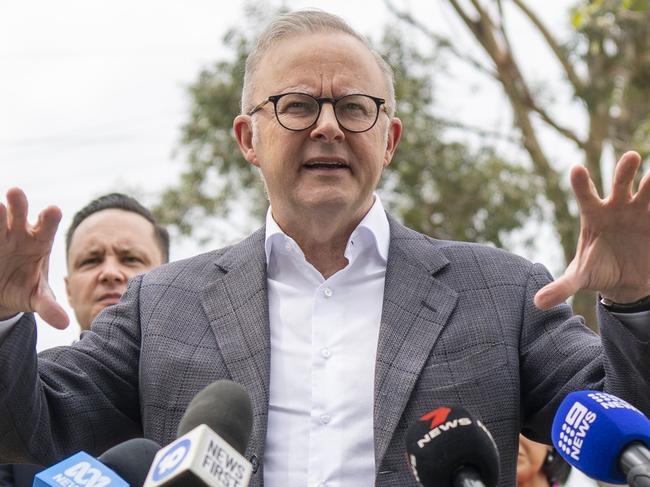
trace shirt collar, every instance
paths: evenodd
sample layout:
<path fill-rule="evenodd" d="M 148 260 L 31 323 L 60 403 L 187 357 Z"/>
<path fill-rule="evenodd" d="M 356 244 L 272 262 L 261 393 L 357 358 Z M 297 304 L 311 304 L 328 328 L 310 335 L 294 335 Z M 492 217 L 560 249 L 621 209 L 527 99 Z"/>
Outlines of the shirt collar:
<path fill-rule="evenodd" d="M 345 254 L 348 259 L 353 258 L 368 247 L 374 247 L 383 262 L 387 262 L 390 239 L 390 229 L 388 220 L 383 206 L 378 195 L 375 192 L 373 205 L 352 233 L 349 239 Z M 284 233 L 272 216 L 272 210 L 270 206 L 266 213 L 265 249 L 267 265 L 269 263 L 272 252 L 278 251 L 284 253 L 286 249 L 292 246 L 298 247 L 297 243 L 290 237 Z"/>

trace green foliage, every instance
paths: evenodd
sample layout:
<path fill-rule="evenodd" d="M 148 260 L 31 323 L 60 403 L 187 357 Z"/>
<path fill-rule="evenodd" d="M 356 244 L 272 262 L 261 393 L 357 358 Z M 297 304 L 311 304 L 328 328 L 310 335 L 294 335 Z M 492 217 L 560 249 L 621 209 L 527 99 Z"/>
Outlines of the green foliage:
<path fill-rule="evenodd" d="M 473 151 L 461 143 L 447 142 L 442 137 L 442 129 L 432 113 L 434 103 L 431 70 L 439 67 L 434 57 L 427 58 L 404 42 L 405 35 L 392 29 L 388 29 L 382 43 L 381 52 L 395 70 L 397 113 L 404 125 L 404 133 L 393 162 L 385 172 L 386 206 L 401 218 L 407 226 L 437 238 L 491 243 L 503 247 L 503 234 L 521 227 L 538 208 L 536 201 L 541 189 L 538 178 L 519 164 L 513 164 L 499 157 L 492 148 L 486 147 Z"/>
<path fill-rule="evenodd" d="M 239 113 L 239 102 L 242 86 L 245 59 L 249 49 L 248 40 L 237 31 L 232 29 L 224 39 L 224 44 L 234 51 L 233 59 L 220 61 L 200 72 L 197 80 L 189 89 L 192 105 L 190 119 L 182 128 L 181 142 L 186 159 L 186 165 L 177 185 L 164 191 L 154 213 L 161 222 L 176 226 L 182 234 L 189 234 L 208 217 L 227 217 L 235 207 L 245 206 L 253 215 L 261 215 L 265 204 L 262 186 L 256 172 L 242 156 L 232 133 L 232 121 Z"/>
<path fill-rule="evenodd" d="M 380 190 L 387 207 L 411 227 L 435 237 L 487 242 L 502 245 L 502 234 L 519 227 L 527 220 L 534 209 L 538 189 L 528 171 L 500 159 L 493 150 L 483 149 L 473 152 L 461 144 L 444 142 L 441 138 L 441 129 L 430 111 L 434 102 L 431 74 L 436 59 L 424 57 L 403 41 L 405 37 L 389 27 L 380 49 L 396 71 L 397 112 L 404 123 L 404 135 L 393 162 L 385 172 Z M 190 118 L 182 130 L 182 153 L 186 155 L 185 168 L 177 185 L 164 191 L 155 212 L 162 222 L 176 226 L 182 234 L 193 234 L 208 217 L 233 217 L 248 221 L 251 229 L 262 222 L 267 203 L 258 173 L 242 158 L 232 133 L 232 120 L 238 114 L 244 63 L 251 41 L 238 30 L 232 30 L 223 42 L 234 51 L 233 59 L 220 61 L 200 73 L 197 80 L 189 89 L 192 105 Z"/>
<path fill-rule="evenodd" d="M 572 24 L 576 30 L 575 48 L 573 52 L 575 61 L 584 64 L 588 73 L 588 82 L 583 92 L 577 93 L 585 102 L 590 113 L 608 117 L 608 130 L 605 134 L 618 154 L 633 147 L 640 150 L 642 157 L 648 157 L 647 127 L 650 122 L 650 0 L 600 0 L 596 1 L 581 1 L 572 10 Z"/>

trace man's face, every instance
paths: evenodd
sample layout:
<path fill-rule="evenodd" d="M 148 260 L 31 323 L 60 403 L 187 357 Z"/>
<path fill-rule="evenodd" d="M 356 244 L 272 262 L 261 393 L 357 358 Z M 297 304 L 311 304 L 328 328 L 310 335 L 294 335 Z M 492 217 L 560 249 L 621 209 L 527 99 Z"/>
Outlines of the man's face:
<path fill-rule="evenodd" d="M 68 254 L 68 275 L 65 279 L 68 300 L 82 329 L 88 329 L 95 316 L 105 307 L 117 302 L 126 289 L 127 279 L 148 271 L 164 263 L 162 253 L 155 240 L 153 225 L 139 214 L 117 209 L 106 209 L 93 214 L 84 220 L 73 233 Z"/>
<path fill-rule="evenodd" d="M 247 160 L 260 168 L 265 180 L 274 215 L 279 224 L 295 215 L 312 216 L 315 210 L 351 216 L 360 219 L 372 204 L 372 195 L 384 167 L 390 163 L 401 132 L 401 122 L 395 118 L 391 120 L 381 108 L 377 122 L 373 128 L 363 133 L 349 133 L 338 125 L 332 105 L 325 102 L 318 120 L 311 128 L 298 132 L 285 129 L 276 121 L 272 103 L 268 104 L 251 117 L 257 117 L 254 124 L 250 116 L 238 116 L 233 125 L 242 151 Z M 361 42 L 346 34 L 328 32 L 291 37 L 280 41 L 269 50 L 262 59 L 254 79 L 253 103 L 257 104 L 269 96 L 292 92 L 308 93 L 313 96 L 335 98 L 355 93 L 387 98 L 387 88 L 382 72 L 373 56 Z M 341 165 L 314 166 L 316 162 L 337 163 Z"/>

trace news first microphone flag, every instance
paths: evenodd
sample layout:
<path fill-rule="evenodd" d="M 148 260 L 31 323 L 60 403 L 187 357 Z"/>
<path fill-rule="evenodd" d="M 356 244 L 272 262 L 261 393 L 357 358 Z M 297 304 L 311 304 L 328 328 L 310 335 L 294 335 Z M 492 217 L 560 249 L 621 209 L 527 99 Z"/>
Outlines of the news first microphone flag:
<path fill-rule="evenodd" d="M 199 482 L 191 482 L 197 485 L 232 487 L 244 487 L 248 486 L 252 472 L 252 467 L 245 457 L 238 452 L 223 439 L 203 423 L 159 451 L 156 455 L 143 487 L 158 487 L 170 484 L 177 484 L 180 476 L 192 477 L 198 478 Z"/>
<path fill-rule="evenodd" d="M 114 472 L 93 457 L 82 451 L 70 457 L 37 474 L 34 478 L 33 487 L 129 487 L 129 484 L 121 478 Z"/>

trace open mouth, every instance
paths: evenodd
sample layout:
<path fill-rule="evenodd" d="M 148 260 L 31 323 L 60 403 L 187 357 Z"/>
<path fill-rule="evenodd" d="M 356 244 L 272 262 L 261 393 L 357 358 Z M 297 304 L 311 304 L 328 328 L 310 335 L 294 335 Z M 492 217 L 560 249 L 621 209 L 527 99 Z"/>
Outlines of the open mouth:
<path fill-rule="evenodd" d="M 342 162 L 334 161 L 311 161 L 303 165 L 304 168 L 311 170 L 321 169 L 328 170 L 334 170 L 349 169 L 348 165 Z"/>

